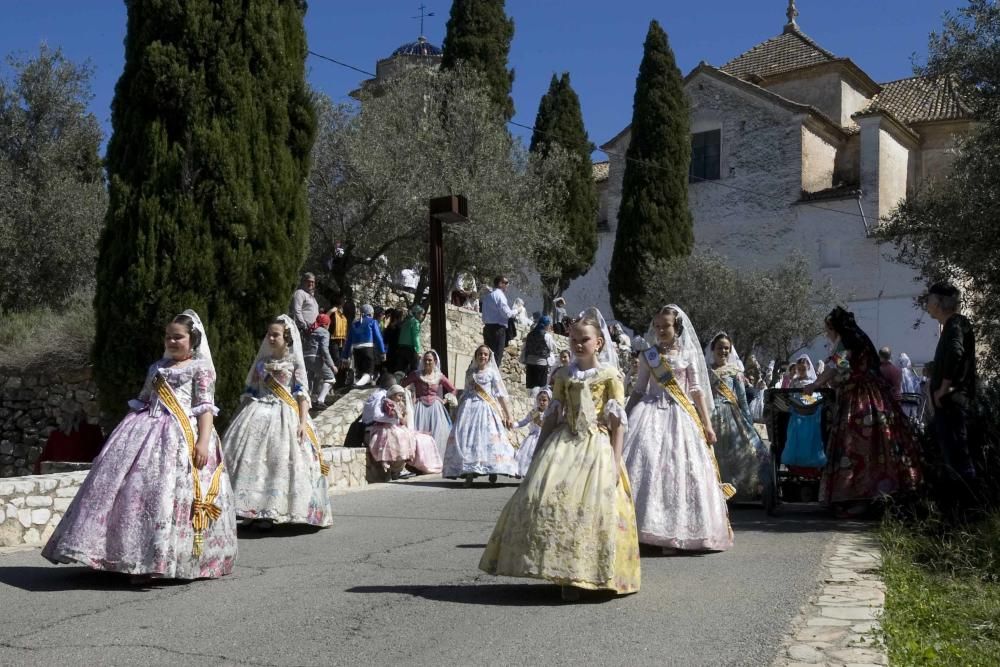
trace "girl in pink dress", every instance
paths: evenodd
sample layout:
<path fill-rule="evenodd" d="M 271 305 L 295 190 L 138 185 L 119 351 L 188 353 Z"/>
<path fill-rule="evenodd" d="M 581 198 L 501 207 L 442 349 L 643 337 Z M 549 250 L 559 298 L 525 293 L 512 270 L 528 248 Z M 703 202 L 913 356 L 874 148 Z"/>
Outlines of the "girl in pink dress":
<path fill-rule="evenodd" d="M 430 434 L 438 447 L 439 456 L 443 456 L 451 430 L 452 424 L 447 407 L 456 404 L 456 389 L 451 381 L 440 371 L 440 359 L 436 351 L 430 349 L 422 356 L 419 370 L 410 373 L 402 382 L 403 388 L 409 388 L 416 399 L 413 414 L 413 428 L 420 432 Z"/>
<path fill-rule="evenodd" d="M 155 578 L 191 579 L 220 577 L 233 571 L 237 553 L 236 519 L 233 494 L 213 420 L 218 411 L 214 404 L 215 371 L 204 327 L 196 312 L 187 309 L 166 326 L 164 357 L 150 366 L 139 398 L 128 403 L 132 410 L 115 428 L 41 555 L 54 563 L 79 563 L 95 569 L 130 574 L 136 584 Z"/>

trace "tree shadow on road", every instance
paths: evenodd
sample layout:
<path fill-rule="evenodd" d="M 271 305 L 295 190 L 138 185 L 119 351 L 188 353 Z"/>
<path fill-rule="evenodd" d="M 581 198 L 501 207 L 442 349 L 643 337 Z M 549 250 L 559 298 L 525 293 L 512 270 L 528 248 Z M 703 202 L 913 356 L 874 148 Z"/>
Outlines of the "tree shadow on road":
<path fill-rule="evenodd" d="M 150 589 L 168 586 L 185 585 L 189 581 L 169 579 L 154 580 L 144 585 L 130 585 L 128 575 L 111 572 L 94 570 L 90 568 L 79 566 L 48 567 L 44 566 L 12 566 L 0 568 L 0 583 L 29 592 L 50 592 L 80 590 L 99 591 L 128 591 L 143 592 Z"/>
<path fill-rule="evenodd" d="M 433 601 L 484 606 L 503 606 L 520 607 L 543 606 L 561 606 L 569 604 L 599 604 L 619 598 L 614 593 L 602 591 L 581 591 L 580 601 L 569 603 L 561 601 L 559 586 L 551 584 L 454 584 L 452 585 L 382 585 L 360 586 L 347 589 L 348 593 L 371 594 L 386 593 L 391 594 L 408 595 Z"/>

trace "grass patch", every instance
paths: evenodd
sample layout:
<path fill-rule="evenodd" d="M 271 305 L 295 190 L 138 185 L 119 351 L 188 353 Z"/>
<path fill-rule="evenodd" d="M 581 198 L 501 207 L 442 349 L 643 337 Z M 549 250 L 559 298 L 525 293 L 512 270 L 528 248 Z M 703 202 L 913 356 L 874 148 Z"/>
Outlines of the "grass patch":
<path fill-rule="evenodd" d="M 0 368 L 40 371 L 57 371 L 61 369 L 82 367 L 90 364 L 90 352 L 95 336 L 95 317 L 92 305 L 93 295 L 90 291 L 75 293 L 63 308 L 57 309 L 43 307 L 27 311 L 16 311 L 0 314 Z"/>
<path fill-rule="evenodd" d="M 995 513 L 976 525 L 963 529 L 945 530 L 937 522 L 929 522 L 916 527 L 888 519 L 881 530 L 883 553 L 882 573 L 886 586 L 886 600 L 882 626 L 883 639 L 888 647 L 890 665 L 938 665 L 991 666 L 1000 665 L 1000 513 Z"/>

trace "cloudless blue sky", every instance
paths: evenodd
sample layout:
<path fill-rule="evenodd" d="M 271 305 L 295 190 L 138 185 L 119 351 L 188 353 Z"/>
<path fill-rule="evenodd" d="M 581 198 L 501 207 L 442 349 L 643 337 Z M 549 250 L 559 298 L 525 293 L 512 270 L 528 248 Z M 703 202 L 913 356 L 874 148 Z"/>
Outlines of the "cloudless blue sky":
<path fill-rule="evenodd" d="M 630 122 L 635 81 L 649 20 L 656 17 L 667 32 L 680 68 L 685 74 L 702 60 L 718 66 L 760 42 L 780 33 L 785 22 L 786 0 L 507 0 L 506 9 L 516 24 L 509 62 L 516 73 L 513 92 L 517 121 L 531 125 L 552 73 L 568 71 L 581 100 L 585 122 L 594 144 L 606 142 Z M 959 0 L 798 0 L 800 28 L 836 56 L 849 57 L 879 83 L 912 75 L 912 63 L 925 57 L 928 34 L 940 27 L 943 13 L 964 4 Z M 110 104 L 122 64 L 126 14 L 124 3 L 116 0 L 11 0 L 2 3 L 4 19 L 0 23 L 0 50 L 32 55 L 43 41 L 77 61 L 89 60 L 94 68 L 92 111 L 110 134 Z M 419 35 L 418 0 L 311 0 L 305 21 L 311 50 L 374 72 L 376 61 Z M 341 102 L 366 76 L 311 56 L 306 63 L 310 85 Z M 442 43 L 451 0 L 422 0 L 437 15 L 426 20 L 425 34 L 437 46 Z"/>

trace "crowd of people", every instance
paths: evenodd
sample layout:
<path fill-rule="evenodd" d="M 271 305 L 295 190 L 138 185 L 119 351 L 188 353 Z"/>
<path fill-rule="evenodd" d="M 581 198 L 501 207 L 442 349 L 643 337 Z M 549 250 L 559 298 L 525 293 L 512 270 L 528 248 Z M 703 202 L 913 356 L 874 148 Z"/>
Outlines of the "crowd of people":
<path fill-rule="evenodd" d="M 721 331 L 703 346 L 690 319 L 678 304 L 666 304 L 655 313 L 644 336 L 629 341 L 622 330 L 613 332 L 598 309 L 589 308 L 565 323 L 570 349 L 556 362 L 550 317 L 537 314 L 523 351 L 534 403 L 526 415 L 515 415 L 499 362 L 506 345 L 506 320 L 513 316 L 504 294 L 508 281 L 500 276 L 483 299 L 484 340 L 466 369 L 461 393 L 443 372 L 437 352 L 419 350 L 420 309 L 413 308 L 397 328 L 398 374 L 383 371 L 361 414 L 371 458 L 389 480 L 414 472 L 439 472 L 470 487 L 478 477 L 520 479 L 519 485 L 500 514 L 478 566 L 490 574 L 544 579 L 560 584 L 564 600 L 576 600 L 584 589 L 629 594 L 640 590 L 640 543 L 669 554 L 725 551 L 735 544 L 727 504 L 733 499 L 759 497 L 775 481 L 772 454 L 753 425 L 751 389 L 774 382 L 805 397 L 833 388 L 836 414 L 823 449 L 821 500 L 845 516 L 859 515 L 883 499 L 914 489 L 923 482 L 922 455 L 899 397 L 910 374 L 885 370 L 880 354 L 850 312 L 835 307 L 825 319 L 831 353 L 818 370 L 806 356 L 766 378 L 754 362 L 744 366 L 731 336 Z M 215 371 L 205 329 L 197 314 L 187 310 L 166 325 L 163 357 L 150 366 L 143 389 L 128 415 L 114 431 L 42 554 L 54 563 L 74 562 L 139 578 L 212 578 L 230 573 L 237 557 L 237 523 L 265 531 L 278 522 L 330 526 L 326 468 L 309 414 L 313 393 L 351 354 L 362 379 L 386 353 L 388 339 L 369 305 L 343 329 L 333 321 L 343 315 L 339 305 L 323 314 L 309 298 L 315 281 L 307 274 L 289 309 L 270 323 L 248 373 L 241 407 L 220 439 L 213 428 Z M 958 313 L 959 291 L 949 284 L 931 286 L 927 309 L 944 326 L 928 386 L 955 505 L 964 502 L 959 488 L 975 477 L 967 442 L 968 413 L 975 386 L 974 339 L 968 320 Z M 628 393 L 618 354 L 633 360 L 635 368 Z"/>

